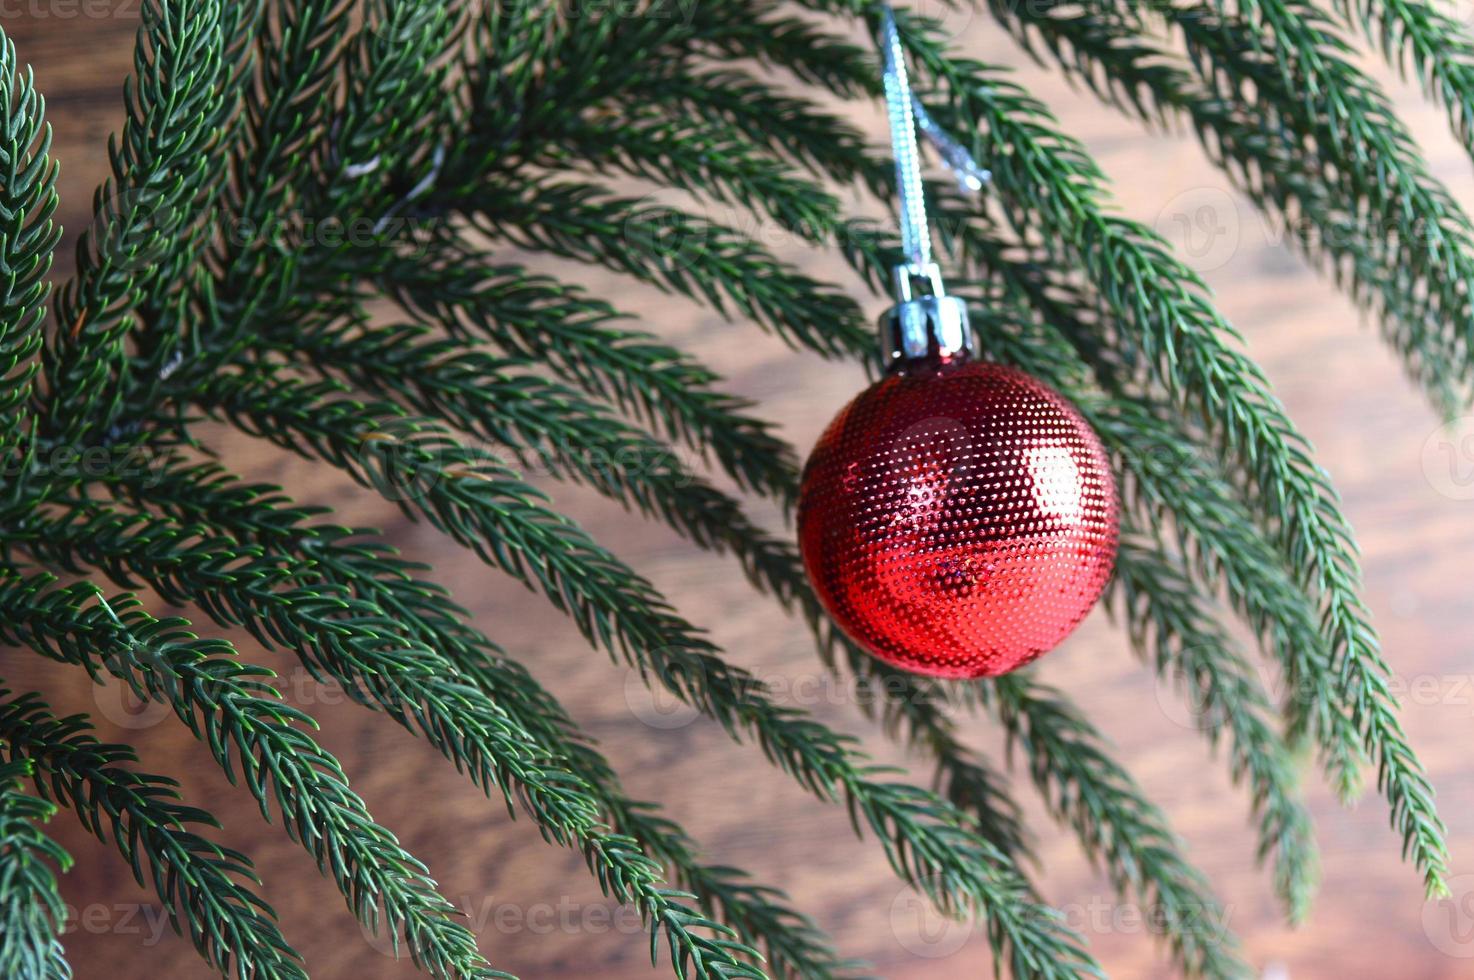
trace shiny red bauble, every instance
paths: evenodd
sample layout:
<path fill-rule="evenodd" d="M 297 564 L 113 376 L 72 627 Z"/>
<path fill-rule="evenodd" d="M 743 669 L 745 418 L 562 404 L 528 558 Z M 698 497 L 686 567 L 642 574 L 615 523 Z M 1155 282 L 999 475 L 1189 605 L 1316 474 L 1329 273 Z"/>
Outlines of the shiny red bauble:
<path fill-rule="evenodd" d="M 805 469 L 798 511 L 799 543 L 808 574 L 829 613 L 851 638 L 879 658 L 912 672 L 945 678 L 996 676 L 1022 666 L 1057 645 L 1074 629 L 1099 597 L 1112 571 L 1118 540 L 1118 500 L 1114 480 L 1098 437 L 1073 406 L 1050 388 L 1018 370 L 962 359 L 913 363 L 872 385 L 845 408 L 822 435 Z"/>

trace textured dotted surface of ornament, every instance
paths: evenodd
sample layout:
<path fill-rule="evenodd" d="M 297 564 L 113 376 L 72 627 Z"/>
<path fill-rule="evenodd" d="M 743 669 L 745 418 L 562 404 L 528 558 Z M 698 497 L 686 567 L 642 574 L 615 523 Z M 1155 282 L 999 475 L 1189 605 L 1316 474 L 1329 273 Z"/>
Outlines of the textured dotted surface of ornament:
<path fill-rule="evenodd" d="M 847 406 L 822 435 L 805 469 L 798 514 L 800 547 L 810 579 L 836 622 L 870 653 L 908 670 L 939 677 L 960 678 L 999 675 L 1027 663 L 1058 644 L 1080 622 L 1102 592 L 1113 567 L 1118 537 L 1118 505 L 1114 480 L 1098 437 L 1070 403 L 1038 381 L 1009 367 L 966 361 L 906 370 L 878 381 Z"/>

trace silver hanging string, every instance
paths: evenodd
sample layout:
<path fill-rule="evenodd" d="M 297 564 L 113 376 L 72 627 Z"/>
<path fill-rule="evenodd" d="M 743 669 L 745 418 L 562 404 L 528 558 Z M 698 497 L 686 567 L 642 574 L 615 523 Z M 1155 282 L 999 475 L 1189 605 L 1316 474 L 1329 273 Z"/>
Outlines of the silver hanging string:
<path fill-rule="evenodd" d="M 892 9 L 889 5 L 882 5 L 881 43 L 884 65 L 883 77 L 900 201 L 900 225 L 902 249 L 908 263 L 919 271 L 931 264 L 931 239 L 926 213 L 912 94 L 902 45 Z"/>
<path fill-rule="evenodd" d="M 911 88 L 903 47 L 893 11 L 888 3 L 881 6 L 881 29 L 880 44 L 884 67 L 883 79 L 900 200 L 900 227 L 903 253 L 909 266 L 919 274 L 932 264 L 932 246 L 925 203 L 917 131 L 933 146 L 964 192 L 978 192 L 991 178 L 991 172 L 979 165 L 967 150 L 935 121 Z"/>

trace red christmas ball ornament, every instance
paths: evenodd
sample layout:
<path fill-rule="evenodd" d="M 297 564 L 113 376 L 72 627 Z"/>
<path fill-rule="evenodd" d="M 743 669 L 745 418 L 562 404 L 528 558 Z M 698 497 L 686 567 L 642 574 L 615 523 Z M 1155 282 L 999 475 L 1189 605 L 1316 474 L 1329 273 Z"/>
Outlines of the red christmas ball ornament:
<path fill-rule="evenodd" d="M 1060 643 L 1090 611 L 1111 575 L 1118 541 L 1118 497 L 1107 457 L 1094 431 L 1070 403 L 1044 384 L 1015 369 L 973 360 L 965 307 L 957 298 L 944 296 L 934 266 L 922 280 L 931 294 L 910 299 L 910 284 L 903 284 L 903 302 L 882 321 L 889 372 L 841 411 L 817 443 L 804 472 L 798 511 L 799 542 L 807 573 L 829 613 L 851 638 L 877 657 L 907 670 L 946 679 L 997 676 L 1026 664 Z"/>

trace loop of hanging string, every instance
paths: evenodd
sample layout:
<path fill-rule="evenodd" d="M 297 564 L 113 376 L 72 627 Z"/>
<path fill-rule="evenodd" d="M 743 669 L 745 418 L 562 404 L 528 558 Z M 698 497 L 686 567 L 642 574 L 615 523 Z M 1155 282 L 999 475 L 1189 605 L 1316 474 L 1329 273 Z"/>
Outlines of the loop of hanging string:
<path fill-rule="evenodd" d="M 948 133 L 933 119 L 918 96 L 912 95 L 913 114 L 916 126 L 951 171 L 963 193 L 977 193 L 992 179 L 991 171 L 979 165 L 966 148 Z"/>

